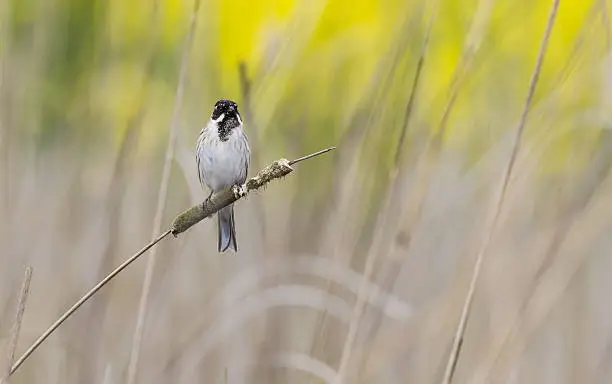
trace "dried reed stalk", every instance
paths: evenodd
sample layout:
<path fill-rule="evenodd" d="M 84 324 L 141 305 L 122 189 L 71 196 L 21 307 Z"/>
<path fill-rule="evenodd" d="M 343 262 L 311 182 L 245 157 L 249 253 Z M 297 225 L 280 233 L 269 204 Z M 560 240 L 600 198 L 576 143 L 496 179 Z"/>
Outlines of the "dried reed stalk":
<path fill-rule="evenodd" d="M 260 189 L 272 181 L 283 177 L 293 172 L 293 165 L 328 152 L 337 147 L 331 147 L 293 160 L 281 159 L 274 162 L 260 171 L 256 176 L 249 179 L 241 186 L 234 186 L 214 195 L 201 204 L 197 204 L 175 218 L 171 228 L 162 233 L 110 273 L 82 297 L 45 331 L 11 367 L 9 375 L 13 374 L 46 339 L 65 321 L 96 293 L 128 266 L 170 234 L 177 236 L 202 220 L 212 215 L 226 206 L 246 196 L 251 192 Z"/>
<path fill-rule="evenodd" d="M 17 309 L 11 331 L 7 357 L 5 367 L 6 371 L 0 379 L 0 384 L 8 384 L 8 378 L 11 372 L 11 366 L 13 362 L 16 350 L 26 303 L 28 297 L 32 273 L 32 266 L 26 266 L 24 278 L 17 304 Z"/>
<path fill-rule="evenodd" d="M 178 132 L 179 118 L 182 104 L 190 54 L 197 24 L 197 17 L 201 2 L 201 0 L 194 0 L 193 9 L 192 9 L 189 28 L 182 54 L 180 70 L 173 113 L 169 133 L 169 137 L 160 186 L 152 231 L 153 235 L 160 232 L 163 216 L 165 210 L 171 172 Z M 147 312 L 151 286 L 156 262 L 156 247 L 147 262 L 140 299 L 137 320 L 133 336 L 128 371 L 128 375 L 127 384 L 134 384 L 136 379 L 137 369 L 144 332 L 145 321 Z"/>
<path fill-rule="evenodd" d="M 465 332 L 482 266 L 486 256 L 502 210 L 506 194 L 518 153 L 520 149 L 528 114 L 530 110 L 534 92 L 537 84 L 551 33 L 555 20 L 560 0 L 553 0 L 549 15 L 547 25 L 540 46 L 535 66 L 530 82 L 528 92 L 514 140 L 512 151 L 505 170 L 486 226 L 483 235 L 478 251 L 469 286 L 464 302 L 460 318 L 452 344 L 442 383 L 448 384 L 452 382 L 457 362 L 459 358 Z"/>

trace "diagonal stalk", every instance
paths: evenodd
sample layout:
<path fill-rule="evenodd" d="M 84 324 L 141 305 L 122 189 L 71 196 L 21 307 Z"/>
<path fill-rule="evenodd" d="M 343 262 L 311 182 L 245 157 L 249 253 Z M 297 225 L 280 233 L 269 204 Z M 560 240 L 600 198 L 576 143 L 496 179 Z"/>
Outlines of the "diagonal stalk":
<path fill-rule="evenodd" d="M 555 20 L 560 0 L 553 0 L 549 14 L 547 25 L 541 43 L 533 73 L 530 82 L 528 92 L 514 140 L 512 151 L 503 176 L 491 214 L 489 222 L 485 230 L 476 258 L 469 287 L 465 298 L 459 323 L 453 340 L 442 383 L 450 384 L 453 379 L 457 362 L 459 358 L 475 292 L 483 263 L 487 253 L 502 210 L 507 190 L 523 137 L 527 118 L 530 110 L 533 97 L 540 74 L 548 43 Z"/>
<path fill-rule="evenodd" d="M 212 216 L 216 212 L 246 196 L 251 192 L 261 189 L 271 181 L 282 178 L 294 171 L 292 165 L 336 149 L 336 147 L 332 147 L 292 161 L 284 159 L 277 160 L 263 169 L 255 176 L 246 181 L 242 186 L 235 186 L 212 196 L 204 202 L 196 205 L 176 217 L 170 229 L 161 234 L 135 254 L 126 260 L 91 289 L 82 297 L 45 331 L 11 367 L 9 375 L 13 374 L 28 358 L 56 329 L 102 288 L 127 267 L 162 240 L 171 234 L 176 237 L 205 218 Z"/>
<path fill-rule="evenodd" d="M 160 232 L 163 215 L 165 210 L 171 171 L 177 138 L 179 118 L 180 114 L 191 48 L 194 37 L 197 24 L 197 17 L 200 6 L 201 0 L 194 0 L 188 33 L 183 51 L 174 107 L 169 134 L 169 139 L 165 159 L 152 233 L 155 234 Z M 135 382 L 138 364 L 144 331 L 144 325 L 148 308 L 149 297 L 156 260 L 156 247 L 147 262 L 145 274 L 139 305 L 138 315 L 135 330 L 133 337 L 128 370 L 128 378 L 127 383 L 132 384 Z"/>

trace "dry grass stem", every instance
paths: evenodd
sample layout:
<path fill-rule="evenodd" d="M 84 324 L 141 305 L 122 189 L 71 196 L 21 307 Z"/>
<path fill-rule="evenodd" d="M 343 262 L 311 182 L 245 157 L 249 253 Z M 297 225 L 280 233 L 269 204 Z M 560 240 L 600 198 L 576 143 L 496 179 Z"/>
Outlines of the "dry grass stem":
<path fill-rule="evenodd" d="M 365 305 L 365 289 L 372 276 L 377 256 L 386 254 L 388 250 L 381 247 L 389 245 L 389 241 L 385 241 L 384 236 L 388 229 L 387 220 L 392 204 L 393 196 L 398 186 L 398 169 L 402 158 L 405 139 L 417 94 L 433 24 L 437 11 L 437 1 L 434 1 L 432 13 L 428 22 L 415 73 L 410 91 L 410 95 L 406 108 L 402 127 L 395 154 L 394 165 L 388 177 L 388 191 L 375 226 L 376 230 L 366 261 L 361 285 L 357 294 L 357 299 L 349 327 L 349 331 L 343 347 L 336 383 L 342 383 L 346 378 L 349 361 Z"/>
<path fill-rule="evenodd" d="M 598 157 L 594 162 L 591 171 L 586 174 L 576 188 L 575 196 L 567 208 L 563 218 L 556 229 L 536 272 L 533 280 L 521 299 L 521 304 L 516 314 L 506 330 L 500 330 L 500 336 L 499 342 L 492 340 L 488 349 L 472 377 L 471 383 L 481 383 L 490 382 L 490 375 L 494 368 L 500 361 L 500 357 L 512 346 L 512 342 L 516 343 L 517 335 L 527 327 L 531 333 L 537 327 L 566 290 L 571 279 L 588 258 L 588 253 L 575 252 L 577 259 L 572 262 L 568 260 L 574 253 L 565 251 L 567 247 L 577 249 L 589 243 L 588 239 L 594 239 L 604 231 L 609 223 L 606 219 L 610 215 L 599 215 L 605 211 L 608 207 L 599 205 L 605 204 L 606 196 L 602 197 L 598 190 L 608 190 L 610 181 L 606 176 L 610 169 L 612 158 L 608 155 L 609 147 L 602 149 Z M 594 223 L 599 220 L 595 217 L 588 216 L 596 214 L 604 220 L 595 231 L 576 238 L 577 229 L 585 222 Z M 537 325 L 532 324 L 525 319 L 533 319 L 533 312 L 540 312 Z M 547 296 L 548 301 L 542 299 L 543 291 L 548 295 L 555 290 L 559 292 L 556 296 Z M 600 187 L 607 180 L 607 186 Z"/>
<path fill-rule="evenodd" d="M 470 26 L 470 30 L 465 41 L 465 46 L 460 59 L 453 72 L 450 89 L 450 96 L 448 100 L 434 137 L 428 141 L 425 148 L 417 159 L 414 185 L 406 202 L 401 205 L 402 218 L 401 228 L 395 239 L 387 241 L 390 245 L 385 253 L 391 254 L 383 270 L 380 279 L 386 289 L 390 289 L 395 283 L 400 271 L 401 260 L 393 254 L 406 254 L 411 245 L 412 233 L 421 220 L 422 213 L 429 190 L 434 167 L 438 161 L 447 124 L 464 81 L 471 68 L 473 60 L 480 47 L 490 16 L 494 1 L 488 0 L 483 0 L 478 3 L 477 10 Z M 437 0 L 433 5 L 433 12 L 429 21 L 419 64 L 421 66 L 426 51 L 429 38 L 438 7 Z M 404 247 L 404 252 L 394 252 L 396 241 L 399 236 L 408 239 Z M 380 325 L 381 318 L 377 317 L 368 332 L 368 339 L 373 338 Z M 414 91 L 407 106 L 405 124 L 409 124 L 409 115 L 412 108 Z M 400 179 L 391 181 L 398 184 L 392 188 L 390 192 L 401 196 L 403 191 L 399 191 L 399 183 Z M 419 79 L 415 78 L 415 87 Z M 398 232 L 394 227 L 393 232 Z M 401 160 L 397 156 L 396 161 Z"/>
<path fill-rule="evenodd" d="M 337 147 L 331 147 L 290 161 L 286 159 L 279 159 L 263 169 L 255 176 L 249 179 L 241 186 L 235 186 L 215 194 L 201 204 L 196 205 L 176 217 L 171 227 L 171 232 L 175 236 L 185 231 L 200 221 L 210 216 L 222 208 L 233 203 L 251 192 L 261 188 L 273 180 L 281 178 L 287 175 L 293 171 L 292 165 L 334 150 Z"/>
<path fill-rule="evenodd" d="M 492 354 L 493 363 L 482 371 L 477 372 L 476 382 L 483 383 L 492 382 L 491 377 L 507 377 L 510 369 L 510 365 L 525 348 L 528 340 L 550 315 L 553 309 L 568 293 L 568 288 L 588 259 L 589 254 L 578 250 L 587 248 L 590 240 L 594 242 L 597 236 L 603 236 L 609 228 L 609 215 L 601 215 L 602 212 L 610 213 L 609 206 L 606 202 L 606 196 L 577 219 L 577 227 L 586 223 L 585 217 L 593 218 L 588 225 L 593 225 L 594 231 L 580 237 L 576 236 L 576 232 L 566 240 L 565 249 L 560 254 L 558 260 L 542 273 L 528 299 L 521 307 L 521 312 L 513 326 L 509 335 L 504 340 L 499 350 Z"/>
<path fill-rule="evenodd" d="M 528 92 L 512 148 L 512 152 L 506 167 L 491 213 L 490 218 L 485 228 L 476 259 L 471 279 L 462 310 L 461 315 L 452 344 L 443 379 L 443 384 L 448 384 L 452 382 L 455 370 L 460 354 L 465 331 L 469 317 L 474 295 L 482 266 L 494 233 L 502 208 L 509 183 L 512 176 L 513 169 L 520 147 L 530 107 L 540 73 L 549 39 L 555 20 L 560 0 L 553 0 L 549 15 L 547 25 L 541 43 L 533 73 L 530 82 Z"/>
<path fill-rule="evenodd" d="M 612 191 L 612 73 L 610 0 L 518 2 L 479 0 L 458 3 L 427 0 L 353 6 L 327 0 L 303 0 L 272 10 L 250 1 L 233 4 L 188 0 L 180 2 L 4 1 L 0 1 L 0 259 L 0 314 L 0 384 L 37 382 L 150 384 L 183 382 L 333 384 L 397 383 L 476 384 L 506 382 L 547 384 L 612 381 L 612 305 L 606 305 L 612 266 L 612 205 L 607 198 Z M 200 120 L 211 97 L 238 100 L 252 151 L 248 176 L 240 183 L 205 197 L 197 176 L 190 125 Z M 217 212 L 233 205 L 241 250 L 233 255 L 217 253 Z M 26 265 L 33 271 L 24 313 L 19 297 Z M 232 23 L 237 10 L 248 16 L 249 23 Z"/>
<path fill-rule="evenodd" d="M 71 307 L 37 339 L 19 359 L 15 362 L 11 368 L 10 372 L 11 376 L 35 350 L 68 318 L 77 310 L 90 298 L 103 287 L 118 274 L 148 250 L 157 244 L 157 243 L 170 234 L 170 229 L 148 244 L 114 270 L 96 285 Z"/>
<path fill-rule="evenodd" d="M 308 155 L 303 156 L 299 158 L 292 160 L 288 162 L 289 166 L 291 166 L 298 163 L 309 159 L 326 153 L 336 149 L 335 145 L 334 147 L 330 147 L 316 152 Z"/>
<path fill-rule="evenodd" d="M 465 43 L 465 47 L 462 53 L 460 60 L 454 70 L 453 77 L 450 86 L 450 96 L 444 110 L 443 115 L 436 132 L 432 145 L 433 156 L 436 157 L 440 149 L 443 138 L 446 132 L 447 124 L 455 105 L 457 99 L 468 74 L 471 69 L 475 57 L 480 47 L 482 39 L 486 30 L 494 4 L 494 0 L 480 0 L 470 27 Z"/>
<path fill-rule="evenodd" d="M 10 375 L 11 366 L 13 362 L 18 343 L 19 335 L 21 328 L 22 321 L 28 296 L 32 274 L 32 267 L 28 265 L 25 269 L 25 274 L 17 304 L 17 309 L 11 331 L 6 364 L 5 363 L 6 371 L 0 380 L 0 384 L 8 384 L 8 378 Z"/>
<path fill-rule="evenodd" d="M 411 120 L 412 114 L 416 100 L 417 93 L 422 76 L 426 54 L 429 46 L 429 43 L 433 26 L 438 10 L 438 1 L 434 0 L 432 4 L 432 12 L 426 26 L 425 34 L 419 55 L 413 80 L 412 86 L 411 86 L 409 99 L 406 105 L 402 129 L 400 135 L 396 149 L 394 161 L 394 170 L 393 174 L 397 174 L 397 170 L 402 159 L 402 150 Z"/>
<path fill-rule="evenodd" d="M 438 10 L 438 1 L 433 1 L 432 6 L 432 12 L 428 21 L 422 46 L 420 52 L 413 81 L 405 111 L 402 129 L 395 153 L 394 166 L 389 175 L 389 188 L 387 192 L 387 199 L 395 199 L 400 192 L 402 179 L 400 176 L 400 167 L 402 163 L 402 158 L 404 154 L 404 143 L 408 130 L 416 100 L 417 93 L 421 79 L 428 47 L 433 26 Z M 383 318 L 379 316 L 373 322 L 368 332 L 368 338 L 371 338 L 377 331 Z M 381 243 L 381 237 L 385 229 L 377 225 L 373 243 Z M 390 289 L 391 284 L 388 283 L 394 279 L 383 278 L 381 280 L 385 289 Z M 370 274 L 376 274 L 377 272 L 371 271 Z M 394 272 L 400 269 L 393 268 Z M 396 200 L 401 200 L 401 197 Z M 383 253 L 388 255 L 388 252 Z"/>
<path fill-rule="evenodd" d="M 394 79 L 393 74 L 399 65 L 407 44 L 410 33 L 410 18 L 406 17 L 396 39 L 390 44 L 390 48 L 377 65 L 374 74 L 368 83 L 366 91 L 351 114 L 347 119 L 347 128 L 340 140 L 339 144 L 343 149 L 336 157 L 334 168 L 334 189 L 326 215 L 322 215 L 322 225 L 326 225 L 324 232 L 329 234 L 323 241 L 323 253 L 331 252 L 335 255 L 340 251 L 337 246 L 337 236 L 333 230 L 351 221 L 350 217 L 356 200 L 354 185 L 358 174 L 357 168 L 359 152 L 361 148 L 360 140 L 364 137 L 368 129 L 376 125 L 375 121 L 384 109 L 385 95 L 390 91 Z M 319 316 L 318 329 L 325 328 L 325 314 Z M 318 338 L 312 346 L 311 354 L 316 352 L 322 339 Z"/>
<path fill-rule="evenodd" d="M 200 6 L 201 0 L 194 0 L 188 33 L 182 55 L 179 77 L 174 107 L 169 134 L 169 138 L 162 175 L 152 233 L 159 233 L 166 205 L 170 177 L 177 138 L 179 119 L 187 74 L 190 54 L 197 23 L 197 17 Z M 128 384 L 134 384 L 136 379 L 137 369 L 144 332 L 144 328 L 148 305 L 150 291 L 156 259 L 156 250 L 154 249 L 147 262 L 145 274 L 140 300 L 137 320 L 132 342 L 132 346 L 128 371 Z"/>
<path fill-rule="evenodd" d="M 328 152 L 337 147 L 331 147 L 291 161 L 284 159 L 277 160 L 259 172 L 256 176 L 249 179 L 241 186 L 236 186 L 214 195 L 208 200 L 191 208 L 175 218 L 171 228 L 160 235 L 124 262 L 109 274 L 82 297 L 45 331 L 11 367 L 9 375 L 13 374 L 34 351 L 66 320 L 97 292 L 128 266 L 166 237 L 172 233 L 175 237 L 203 219 L 215 213 L 222 208 L 244 197 L 250 192 L 261 188 L 271 181 L 281 178 L 292 172 L 291 165 Z"/>
<path fill-rule="evenodd" d="M 107 217 L 105 230 L 100 232 L 108 234 L 106 244 L 100 255 L 101 260 L 97 263 L 96 274 L 92 277 L 93 282 L 101 280 L 113 266 L 115 262 L 114 258 L 121 241 L 122 231 L 121 219 L 123 214 L 121 209 L 129 182 L 133 179 L 132 171 L 142 130 L 143 122 L 151 93 L 149 79 L 153 75 L 155 67 L 155 54 L 158 50 L 159 38 L 159 31 L 155 28 L 151 28 L 146 43 L 146 52 L 144 62 L 144 73 L 139 86 L 135 93 L 137 102 L 133 111 L 127 121 L 127 126 L 124 132 L 119 149 L 116 156 L 106 198 L 105 209 Z M 76 332 L 75 338 L 79 344 L 79 348 L 95 355 L 99 354 L 104 349 L 102 340 L 105 336 L 101 333 L 88 330 L 102 328 L 111 303 L 111 292 L 104 292 L 88 307 L 82 311 L 87 312 L 81 315 L 82 322 L 75 324 Z M 90 353 L 83 353 L 81 358 L 85 360 L 78 364 L 79 368 L 79 381 L 89 381 L 91 377 L 98 377 L 101 373 L 99 365 L 89 357 Z M 153 0 L 151 6 L 150 25 L 157 25 L 159 21 L 159 0 Z"/>

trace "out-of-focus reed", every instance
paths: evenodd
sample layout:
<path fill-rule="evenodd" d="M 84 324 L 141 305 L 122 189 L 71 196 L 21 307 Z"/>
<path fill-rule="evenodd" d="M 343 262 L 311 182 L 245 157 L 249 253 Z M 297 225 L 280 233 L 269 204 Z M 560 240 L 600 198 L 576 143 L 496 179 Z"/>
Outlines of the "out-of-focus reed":
<path fill-rule="evenodd" d="M 259 166 L 282 156 L 291 158 L 335 144 L 339 149 L 324 161 L 313 161 L 290 178 L 242 201 L 237 210 L 239 255 L 216 254 L 214 225 L 204 221 L 178 240 L 160 245 L 151 283 L 134 383 L 189 382 L 335 382 L 340 370 L 346 382 L 441 382 L 495 192 L 511 154 L 551 1 L 499 0 L 348 1 L 344 0 L 232 2 L 202 0 L 176 126 L 176 150 L 169 178 L 165 213 L 158 219 L 164 227 L 176 213 L 205 197 L 198 184 L 193 153 L 195 139 L 217 98 L 228 97 L 238 100 Z M 194 1 L 160 0 L 157 8 L 145 0 L 121 1 L 23 0 L 0 3 L 0 357 L 5 356 L 24 264 L 32 265 L 35 271 L 19 339 L 17 355 L 97 280 L 150 239 L 184 47 Z M 610 239 L 610 114 L 612 110 L 609 1 L 561 2 L 524 127 L 525 133 L 480 273 L 453 382 L 577 383 L 610 381 L 612 307 L 607 303 Z M 47 341 L 11 379 L 11 383 L 126 382 L 145 268 L 137 262 Z"/>

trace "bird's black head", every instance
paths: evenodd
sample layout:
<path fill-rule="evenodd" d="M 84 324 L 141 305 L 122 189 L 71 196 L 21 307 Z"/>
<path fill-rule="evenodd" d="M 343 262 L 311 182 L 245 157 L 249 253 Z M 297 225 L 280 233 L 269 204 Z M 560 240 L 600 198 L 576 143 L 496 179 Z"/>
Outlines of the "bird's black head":
<path fill-rule="evenodd" d="M 238 114 L 238 106 L 233 100 L 222 99 L 216 102 L 210 119 L 217 120 L 222 114 L 226 115 L 223 117 L 233 116 Z"/>
<path fill-rule="evenodd" d="M 223 141 L 227 140 L 232 130 L 242 124 L 242 122 L 237 105 L 233 100 L 222 99 L 216 102 L 210 119 L 214 121 L 218 124 L 218 130 L 219 138 Z"/>

